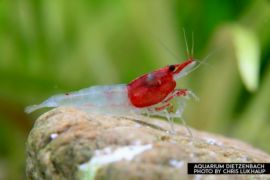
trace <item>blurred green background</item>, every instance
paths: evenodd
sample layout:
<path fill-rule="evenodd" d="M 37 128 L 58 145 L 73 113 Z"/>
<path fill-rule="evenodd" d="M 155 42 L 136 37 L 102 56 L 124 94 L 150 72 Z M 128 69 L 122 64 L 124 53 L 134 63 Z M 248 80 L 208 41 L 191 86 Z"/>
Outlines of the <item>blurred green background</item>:
<path fill-rule="evenodd" d="M 76 90 L 97 84 L 101 85 L 108 84 L 127 83 L 138 76 L 169 64 L 180 63 L 186 59 L 186 48 L 182 28 L 186 29 L 188 41 L 191 42 L 191 35 L 194 31 L 195 46 L 194 57 L 201 60 L 209 55 L 208 66 L 203 66 L 188 76 L 179 81 L 178 86 L 192 89 L 200 98 L 199 102 L 189 101 L 184 116 L 190 126 L 199 129 L 241 139 L 270 153 L 270 62 L 270 0 L 255 1 L 247 0 L 228 0 L 224 1 L 208 0 L 201 1 L 193 0 L 135 0 L 131 1 L 87 0 L 74 1 L 54 0 L 0 0 L 0 179 L 24 179 L 25 159 L 24 144 L 34 121 L 43 111 L 39 111 L 29 115 L 24 113 L 24 106 L 38 103 L 57 93 Z M 180 58 L 175 58 L 161 45 L 160 40 Z"/>

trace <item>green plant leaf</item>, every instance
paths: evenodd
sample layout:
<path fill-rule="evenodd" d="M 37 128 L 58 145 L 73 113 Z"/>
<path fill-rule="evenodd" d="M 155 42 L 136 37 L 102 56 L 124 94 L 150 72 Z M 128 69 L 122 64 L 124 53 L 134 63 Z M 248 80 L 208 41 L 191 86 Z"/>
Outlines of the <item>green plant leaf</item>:
<path fill-rule="evenodd" d="M 240 75 L 244 84 L 249 91 L 254 92 L 258 87 L 259 80 L 260 50 L 259 43 L 256 35 L 251 31 L 244 27 L 240 26 L 234 26 L 232 31 L 233 35 L 233 42 L 235 47 L 235 51 L 239 69 Z"/>

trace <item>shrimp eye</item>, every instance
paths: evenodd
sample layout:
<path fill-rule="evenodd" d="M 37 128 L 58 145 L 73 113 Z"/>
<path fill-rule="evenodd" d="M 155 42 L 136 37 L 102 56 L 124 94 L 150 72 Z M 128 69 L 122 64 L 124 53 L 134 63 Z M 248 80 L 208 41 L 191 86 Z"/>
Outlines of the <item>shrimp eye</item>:
<path fill-rule="evenodd" d="M 169 71 L 173 72 L 175 69 L 175 65 L 170 65 L 169 67 Z"/>

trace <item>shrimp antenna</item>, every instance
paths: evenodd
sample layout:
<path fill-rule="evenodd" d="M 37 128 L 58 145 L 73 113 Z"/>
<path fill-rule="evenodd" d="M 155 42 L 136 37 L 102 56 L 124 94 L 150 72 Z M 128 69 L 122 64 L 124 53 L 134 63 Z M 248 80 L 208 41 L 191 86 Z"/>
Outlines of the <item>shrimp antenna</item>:
<path fill-rule="evenodd" d="M 197 61 L 197 60 L 195 61 L 199 63 L 199 64 L 189 71 L 189 73 L 194 71 L 200 67 L 202 65 L 208 65 L 209 66 L 208 62 L 207 64 L 207 59 L 208 61 L 210 57 L 217 53 L 217 51 L 222 50 L 220 49 L 226 48 L 224 46 L 226 45 L 223 46 L 219 48 L 216 48 L 211 52 L 206 55 L 202 60 L 203 61 Z"/>
<path fill-rule="evenodd" d="M 177 60 L 179 60 L 179 58 L 169 47 L 160 40 L 158 38 L 159 43 L 168 51 L 166 52 L 170 52 L 168 53 Z"/>
<path fill-rule="evenodd" d="M 194 55 L 194 45 L 195 47 L 194 38 L 194 32 L 192 30 L 192 43 L 191 56 L 192 58 Z"/>
<path fill-rule="evenodd" d="M 190 58 L 190 53 L 188 44 L 185 30 L 183 27 L 182 31 L 183 29 L 184 38 L 187 51 L 188 58 Z"/>

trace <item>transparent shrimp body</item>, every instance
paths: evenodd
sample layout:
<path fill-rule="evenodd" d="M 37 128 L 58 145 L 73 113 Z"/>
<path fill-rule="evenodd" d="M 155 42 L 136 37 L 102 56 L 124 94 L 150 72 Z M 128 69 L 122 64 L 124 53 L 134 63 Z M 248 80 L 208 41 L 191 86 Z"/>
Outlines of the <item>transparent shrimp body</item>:
<path fill-rule="evenodd" d="M 38 109 L 46 107 L 57 107 L 61 106 L 66 107 L 73 107 L 81 109 L 85 111 L 93 113 L 108 114 L 115 114 L 113 115 L 124 114 L 133 111 L 138 111 L 138 109 L 132 106 L 128 98 L 127 93 L 127 88 L 125 84 L 116 84 L 118 85 L 98 86 L 94 86 L 77 91 L 63 94 L 55 95 L 38 105 L 30 106 L 26 108 L 26 113 L 30 113 Z"/>

